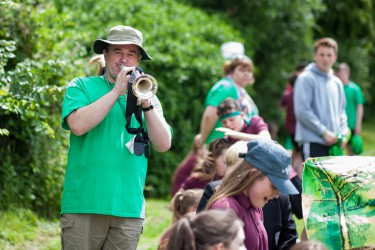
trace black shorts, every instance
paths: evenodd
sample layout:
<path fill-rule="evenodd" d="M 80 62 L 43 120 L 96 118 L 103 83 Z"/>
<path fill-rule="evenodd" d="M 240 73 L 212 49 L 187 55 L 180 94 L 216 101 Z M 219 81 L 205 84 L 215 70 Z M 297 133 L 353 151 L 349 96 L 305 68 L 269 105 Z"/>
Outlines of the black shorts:
<path fill-rule="evenodd" d="M 310 142 L 304 142 L 302 145 L 302 151 L 303 161 L 305 161 L 309 158 L 314 157 L 318 157 L 329 156 L 329 152 L 330 146 L 324 145 L 317 143 L 312 143 L 314 142 L 308 143 Z"/>

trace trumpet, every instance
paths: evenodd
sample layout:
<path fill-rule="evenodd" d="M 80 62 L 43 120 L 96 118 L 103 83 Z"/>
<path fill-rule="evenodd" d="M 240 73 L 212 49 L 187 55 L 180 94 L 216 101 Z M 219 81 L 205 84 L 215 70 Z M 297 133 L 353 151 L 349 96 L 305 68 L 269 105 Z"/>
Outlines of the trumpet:
<path fill-rule="evenodd" d="M 136 70 L 129 72 L 131 75 L 129 82 L 132 83 L 132 90 L 134 94 L 139 100 L 143 100 L 152 98 L 156 93 L 158 88 L 158 85 L 156 79 L 152 76 L 148 74 L 141 74 L 137 72 L 141 70 L 137 67 Z M 125 66 L 121 66 L 121 71 L 124 67 Z"/>

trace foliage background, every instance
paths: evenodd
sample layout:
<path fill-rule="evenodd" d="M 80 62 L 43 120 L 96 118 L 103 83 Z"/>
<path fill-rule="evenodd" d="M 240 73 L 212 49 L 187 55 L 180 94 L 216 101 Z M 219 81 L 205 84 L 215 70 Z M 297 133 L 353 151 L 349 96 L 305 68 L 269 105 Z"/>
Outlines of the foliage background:
<path fill-rule="evenodd" d="M 164 154 L 153 152 L 147 179 L 146 196 L 168 198 L 171 173 L 190 149 L 194 135 L 198 132 L 205 96 L 210 88 L 221 76 L 222 59 L 219 50 L 222 43 L 228 41 L 244 42 L 247 55 L 254 60 L 256 84 L 248 89 L 258 106 L 261 114 L 267 122 L 275 122 L 281 128 L 280 141 L 283 135 L 283 115 L 278 105 L 280 96 L 286 84 L 289 74 L 301 60 L 311 60 L 313 40 L 329 35 L 339 42 L 339 61 L 348 61 L 352 67 L 352 78 L 364 89 L 366 98 L 365 119 L 373 113 L 375 90 L 370 88 L 371 80 L 375 78 L 374 55 L 374 0 L 345 1 L 321 0 L 281 1 L 275 0 L 253 1 L 242 0 L 233 2 L 227 1 L 202 0 L 180 1 L 173 0 L 133 1 L 108 0 L 104 2 L 89 0 L 82 1 L 40 0 L 11 1 L 0 1 L 1 14 L 0 20 L 0 210 L 16 206 L 30 208 L 44 215 L 54 217 L 58 214 L 68 146 L 68 132 L 60 129 L 60 115 L 65 85 L 75 77 L 95 74 L 94 69 L 87 66 L 88 59 L 93 55 L 92 42 L 97 38 L 105 38 L 108 28 L 118 24 L 130 25 L 142 30 L 145 40 L 144 45 L 155 60 L 141 65 L 146 72 L 155 76 L 159 83 L 158 96 L 163 105 L 166 118 L 175 131 L 172 150 Z"/>

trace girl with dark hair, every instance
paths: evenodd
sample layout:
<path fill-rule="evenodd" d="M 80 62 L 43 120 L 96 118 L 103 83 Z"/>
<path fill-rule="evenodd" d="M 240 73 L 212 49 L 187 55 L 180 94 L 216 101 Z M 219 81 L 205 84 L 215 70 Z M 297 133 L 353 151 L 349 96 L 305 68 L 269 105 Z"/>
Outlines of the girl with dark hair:
<path fill-rule="evenodd" d="M 198 162 L 194 168 L 191 174 L 188 178 L 180 187 L 185 190 L 197 188 L 204 189 L 207 184 L 211 181 L 215 180 L 222 179 L 226 172 L 227 167 L 224 161 L 224 157 L 227 150 L 233 143 L 223 138 L 213 140 L 209 145 L 208 150 L 208 156 Z"/>
<path fill-rule="evenodd" d="M 199 214 L 192 219 L 185 217 L 179 220 L 172 229 L 167 248 L 169 250 L 209 250 L 213 249 L 234 250 L 247 250 L 243 243 L 245 235 L 244 235 L 242 222 L 233 211 L 229 210 L 220 211 L 219 209 L 215 211 L 205 211 Z"/>
<path fill-rule="evenodd" d="M 222 179 L 226 172 L 227 167 L 224 162 L 224 158 L 226 151 L 233 143 L 223 138 L 218 138 L 220 139 L 216 139 L 209 144 L 208 152 L 207 156 L 199 160 L 197 164 L 188 178 L 183 182 L 179 191 L 191 189 L 204 189 L 207 184 L 212 181 Z M 176 196 L 175 194 L 169 205 L 169 209 L 173 212 L 173 206 Z"/>
<path fill-rule="evenodd" d="M 158 250 L 165 250 L 168 242 L 171 231 L 171 229 L 175 223 L 177 221 L 183 217 L 192 217 L 195 215 L 198 203 L 203 193 L 203 189 L 191 189 L 187 190 L 184 190 L 177 192 L 174 200 L 173 207 L 173 223 L 170 227 L 165 230 L 160 239 Z"/>

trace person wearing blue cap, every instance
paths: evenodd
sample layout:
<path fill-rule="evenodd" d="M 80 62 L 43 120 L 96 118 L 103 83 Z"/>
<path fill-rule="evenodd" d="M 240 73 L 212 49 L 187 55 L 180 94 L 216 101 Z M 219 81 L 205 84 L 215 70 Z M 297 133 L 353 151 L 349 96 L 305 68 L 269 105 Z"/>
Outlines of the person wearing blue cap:
<path fill-rule="evenodd" d="M 299 193 L 289 179 L 291 165 L 291 158 L 289 152 L 276 142 L 271 140 L 258 139 L 250 141 L 247 145 L 248 150 L 246 154 L 242 154 L 239 156 L 244 157 L 244 161 L 238 161 L 234 166 L 229 169 L 224 177 L 221 185 L 209 201 L 206 208 L 213 209 L 233 209 L 244 222 L 244 229 L 246 237 L 245 242 L 246 249 L 268 249 L 268 240 L 266 231 L 263 222 L 263 215 L 262 208 L 272 199 L 279 197 L 279 192 L 290 195 Z"/>
<path fill-rule="evenodd" d="M 298 236 L 295 223 L 292 212 L 292 206 L 288 195 L 280 193 L 279 197 L 271 200 L 262 208 L 264 221 L 262 221 L 267 232 L 268 242 L 268 250 L 284 250 L 288 249 L 296 243 Z M 229 170 L 232 167 L 237 163 L 246 159 L 239 157 L 240 153 L 247 152 L 247 145 L 248 141 L 238 141 L 227 150 L 224 160 Z M 206 208 L 207 203 L 221 184 L 223 180 L 217 180 L 207 184 L 197 207 L 197 214 Z"/>

